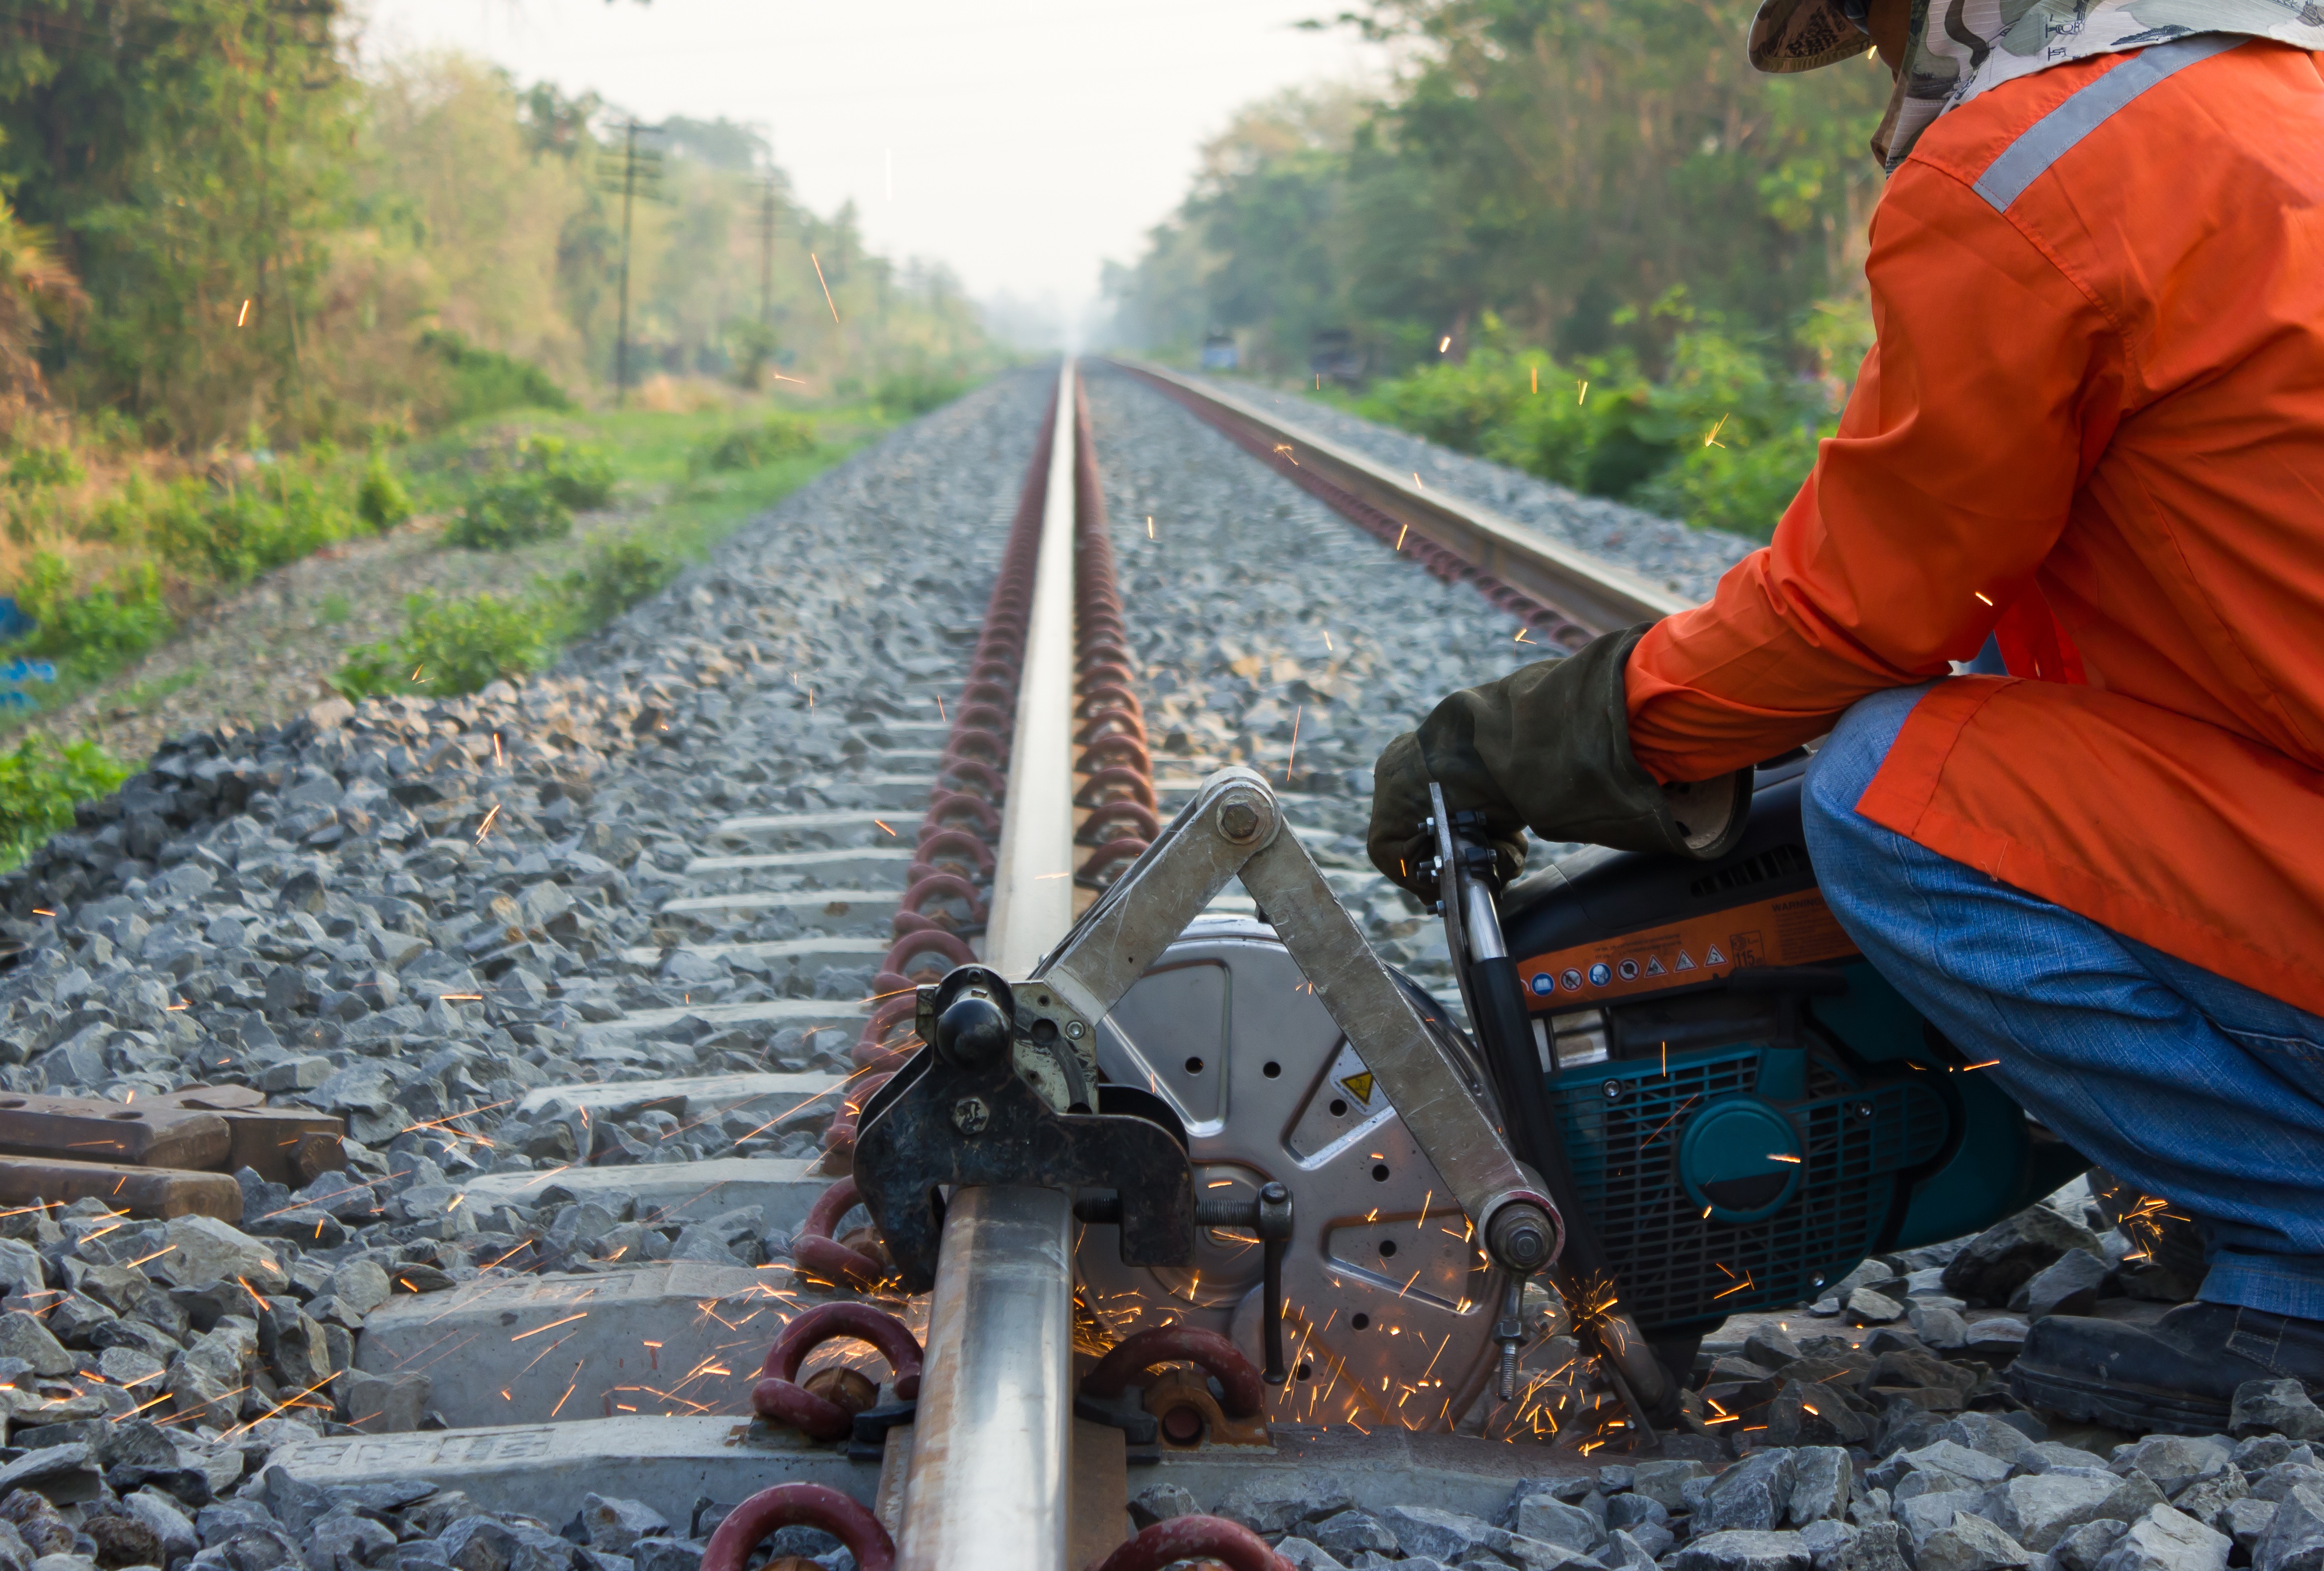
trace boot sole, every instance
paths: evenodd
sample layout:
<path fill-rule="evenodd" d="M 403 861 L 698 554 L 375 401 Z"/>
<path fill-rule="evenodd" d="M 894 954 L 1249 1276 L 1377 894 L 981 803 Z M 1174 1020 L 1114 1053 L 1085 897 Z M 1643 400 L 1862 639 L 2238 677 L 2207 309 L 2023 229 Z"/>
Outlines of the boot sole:
<path fill-rule="evenodd" d="M 2225 1435 L 2230 1418 L 2229 1404 L 2194 1397 L 2190 1393 L 2119 1382 L 2098 1382 L 2052 1370 L 2030 1367 L 2021 1361 L 2011 1368 L 2006 1380 L 2013 1393 L 2024 1402 L 2069 1419 L 2131 1432 L 2155 1432 L 2184 1436 Z"/>

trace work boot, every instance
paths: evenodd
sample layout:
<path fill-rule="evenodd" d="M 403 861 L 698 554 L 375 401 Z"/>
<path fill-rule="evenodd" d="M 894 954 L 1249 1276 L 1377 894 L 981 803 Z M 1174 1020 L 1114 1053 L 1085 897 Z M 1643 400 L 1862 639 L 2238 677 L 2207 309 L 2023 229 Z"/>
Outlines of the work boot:
<path fill-rule="evenodd" d="M 2312 1394 L 2324 1390 L 2324 1321 L 2297 1318 L 2233 1305 L 2197 1301 L 2175 1308 L 2150 1327 L 2085 1317 L 2051 1316 L 2036 1320 L 2007 1377 L 2012 1393 L 2030 1406 L 2119 1429 L 2195 1436 L 2226 1433 L 2235 1390 L 2246 1381 L 2296 1379 Z"/>

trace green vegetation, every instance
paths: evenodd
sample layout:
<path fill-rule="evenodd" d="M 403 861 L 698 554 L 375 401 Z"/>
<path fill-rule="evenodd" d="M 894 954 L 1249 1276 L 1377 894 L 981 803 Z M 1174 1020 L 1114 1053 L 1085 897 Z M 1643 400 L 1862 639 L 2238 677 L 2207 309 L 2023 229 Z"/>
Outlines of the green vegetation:
<path fill-rule="evenodd" d="M 1835 429 L 1837 380 L 1794 377 L 1765 345 L 1731 333 L 1715 315 L 1694 312 L 1677 291 L 1652 314 L 1669 332 L 1664 380 L 1648 380 L 1628 348 L 1559 362 L 1542 351 L 1503 348 L 1498 322 L 1486 318 L 1487 342 L 1460 363 L 1440 363 L 1377 384 L 1354 406 L 1360 413 L 1592 494 L 1605 496 L 1698 525 L 1766 538 L 1812 462 L 1817 440 Z M 1869 324 L 1827 313 L 1817 326 L 1819 354 L 1828 362 L 1861 353 Z"/>
<path fill-rule="evenodd" d="M 163 502 L 146 519 L 142 531 L 154 564 L 169 562 L 184 573 L 189 566 L 219 585 L 235 586 L 355 532 L 357 519 L 349 475 L 318 466 L 278 463 L 246 484 L 237 481 L 221 488 L 186 480 L 171 488 Z"/>
<path fill-rule="evenodd" d="M 551 485 L 539 473 L 502 473 L 480 482 L 444 535 L 448 543 L 473 549 L 503 550 L 565 536 L 571 528 L 571 512 L 557 497 Z"/>
<path fill-rule="evenodd" d="M 50 704 L 69 699 L 171 636 L 198 589 L 226 590 L 355 533 L 391 501 L 410 511 L 392 473 L 377 459 L 363 473 L 327 443 L 263 462 L 232 461 L 197 473 L 182 464 L 123 463 L 92 443 L 82 455 L 114 470 L 108 482 L 78 471 L 34 489 L 0 492 L 1 549 L 15 551 L 14 596 L 38 628 L 9 650 L 54 658 L 61 666 L 58 684 L 42 696 Z"/>
<path fill-rule="evenodd" d="M 150 564 L 143 564 L 82 593 L 75 590 L 71 569 L 60 556 L 45 552 L 34 555 L 16 592 L 19 607 L 38 624 L 34 631 L 11 647 L 7 653 L 77 661 L 107 670 L 145 651 L 172 631 L 173 620 L 161 601 L 158 576 Z"/>
<path fill-rule="evenodd" d="M 594 630 L 661 589 L 711 546 L 885 427 L 891 417 L 881 406 L 865 404 L 828 410 L 829 436 L 797 414 L 765 410 L 741 426 L 722 412 L 685 415 L 634 411 L 558 422 L 559 431 L 510 425 L 446 436 L 412 446 L 410 483 L 422 505 L 482 494 L 520 478 L 543 505 L 561 506 L 557 498 L 611 497 L 614 473 L 628 490 L 659 492 L 663 499 L 647 519 L 623 518 L 591 537 L 579 565 L 538 574 L 524 593 L 447 600 L 416 596 L 407 602 L 407 627 L 392 639 L 351 649 L 331 684 L 351 700 L 376 694 L 449 695 L 544 667 L 559 645 Z M 728 468 L 709 459 L 732 444 Z"/>
<path fill-rule="evenodd" d="M 817 447 L 817 430 L 812 420 L 778 413 L 754 425 L 737 428 L 706 440 L 694 450 L 699 468 L 718 473 L 756 469 L 776 460 L 811 455 Z"/>
<path fill-rule="evenodd" d="M 115 790 L 131 771 L 94 743 L 80 740 L 60 744 L 42 733 L 25 735 L 11 751 L 0 751 L 0 871 L 20 865 L 26 855 L 51 834 L 73 826 L 75 804 Z"/>
<path fill-rule="evenodd" d="M 412 506 L 409 494 L 382 455 L 374 454 L 368 463 L 357 491 L 355 510 L 364 522 L 376 532 L 384 534 L 411 517 Z"/>
<path fill-rule="evenodd" d="M 537 435 L 525 438 L 518 452 L 519 471 L 540 475 L 549 495 L 562 506 L 581 511 L 603 507 L 612 500 L 616 473 L 611 457 L 598 447 L 570 443 L 561 436 Z"/>
<path fill-rule="evenodd" d="M 503 597 L 483 593 L 465 598 L 445 599 L 428 593 L 414 594 L 406 602 L 407 627 L 393 641 L 355 648 L 331 684 L 342 695 L 357 700 L 375 694 L 413 693 L 439 697 L 476 692 L 494 680 L 520 677 L 546 666 L 555 649 L 539 606 L 525 597 Z"/>
<path fill-rule="evenodd" d="M 1757 0 L 1372 0 L 1351 19 L 1371 37 L 1393 41 L 1411 62 L 1390 96 L 1370 102 L 1350 90 L 1290 92 L 1249 107 L 1206 149 L 1192 190 L 1135 265 L 1108 270 L 1120 333 L 1150 351 L 1186 360 L 1212 329 L 1233 335 L 1246 371 L 1315 388 L 1310 357 L 1323 333 L 1345 334 L 1379 413 L 1583 489 L 1763 535 L 1806 470 L 1814 432 L 1836 409 L 1863 338 L 1860 258 L 1881 176 L 1865 148 L 1891 90 L 1886 71 L 1852 63 L 1801 78 L 1754 73 L 1741 48 Z M 1551 409 L 1553 372 L 1571 409 Z"/>
<path fill-rule="evenodd" d="M 600 626 L 666 585 L 681 570 L 679 561 L 650 543 L 635 539 L 599 538 L 584 565 L 557 580 L 540 579 L 529 593 L 506 597 L 488 593 L 448 600 L 422 593 L 406 600 L 406 627 L 392 639 L 352 648 L 330 684 L 351 701 L 381 694 L 407 694 L 447 696 L 475 692 L 495 680 L 518 678 L 546 667 L 561 641 Z"/>
<path fill-rule="evenodd" d="M 503 353 L 474 346 L 457 331 L 432 330 L 420 335 L 420 346 L 440 361 L 448 376 L 439 413 L 450 424 L 522 408 L 567 412 L 576 407 L 561 387 L 540 366 Z"/>
<path fill-rule="evenodd" d="M 442 485 L 421 448 L 447 433 L 466 449 L 493 427 L 590 421 L 583 408 L 609 401 L 621 275 L 631 281 L 631 414 L 681 417 L 771 382 L 827 405 L 897 372 L 955 387 L 1000 363 L 960 288 L 940 269 L 891 263 L 867 250 L 853 209 L 821 216 L 788 198 L 764 141 L 742 126 L 673 120 L 625 259 L 618 199 L 604 189 L 613 115 L 595 97 L 516 85 L 493 68 L 448 54 L 374 60 L 360 76 L 337 8 L 262 0 L 150 0 L 92 34 L 84 0 L 22 0 L 0 19 L 0 588 L 47 608 L 39 639 L 66 669 L 44 702 L 67 699 L 220 593 L 326 545 L 458 511 L 460 538 L 493 548 L 557 535 L 568 513 L 610 503 L 615 466 L 557 428 L 503 455 L 506 476 Z M 771 180 L 775 207 L 765 319 L 737 321 L 735 304 L 761 301 L 760 223 Z M 813 455 L 777 444 L 760 461 L 770 477 Z"/>
<path fill-rule="evenodd" d="M 877 384 L 875 400 L 883 408 L 907 418 L 927 413 L 957 399 L 969 387 L 966 378 L 921 366 L 916 366 L 883 376 Z"/>
<path fill-rule="evenodd" d="M 149 0 L 99 15 L 83 0 L 20 0 L 0 13 L 0 583 L 38 625 L 12 649 L 55 660 L 58 679 L 35 695 L 49 709 L 87 694 L 229 591 L 314 551 L 410 524 L 516 557 L 554 584 L 497 600 L 415 604 L 393 651 L 370 688 L 442 691 L 539 666 L 558 644 L 659 586 L 687 559 L 890 421 L 1001 364 L 973 308 L 946 271 L 872 254 L 852 207 L 818 215 L 792 198 L 762 137 L 726 122 L 668 121 L 656 175 L 628 230 L 605 179 L 619 113 L 452 54 L 356 60 L 343 5 L 281 0 Z M 611 386 L 622 277 L 629 280 L 631 385 L 619 409 Z M 737 468 L 706 473 L 690 459 L 707 436 L 749 427 Z M 605 541 L 584 555 L 557 544 L 574 513 L 607 510 Z M 56 774 L 69 754 L 26 742 L 16 771 Z M 822 418 L 831 436 L 757 396 L 771 388 Z M 316 620 L 341 624 L 355 608 L 326 597 Z"/>
<path fill-rule="evenodd" d="M 10 458 L 5 473 L 6 483 L 23 492 L 50 487 L 78 484 L 85 476 L 67 448 L 35 444 L 22 448 Z"/>
<path fill-rule="evenodd" d="M 557 436 L 537 434 L 524 438 L 517 446 L 513 468 L 497 468 L 477 483 L 446 534 L 448 543 L 475 549 L 506 550 L 543 540 L 562 537 L 570 531 L 572 511 L 602 508 L 612 500 L 616 474 L 612 458 L 595 447 L 574 445 Z"/>
<path fill-rule="evenodd" d="M 264 0 L 151 0 L 92 34 L 85 0 L 22 0 L 0 17 L 0 266 L 1 387 L 40 385 L 76 409 L 120 409 L 136 435 L 180 451 L 433 429 L 525 408 L 564 413 L 593 401 L 613 370 L 623 245 L 621 196 L 604 180 L 621 117 L 592 95 L 518 85 L 485 63 L 443 53 L 372 60 L 360 76 L 337 7 Z M 631 363 L 642 397 L 695 378 L 761 387 L 773 372 L 820 393 L 908 369 L 960 380 L 997 363 L 973 308 L 942 269 L 891 262 L 868 251 L 853 208 L 818 216 L 792 200 L 763 137 L 740 125 L 673 119 L 648 145 L 662 157 L 629 227 Z M 738 322 L 736 306 L 761 302 L 760 225 L 770 180 L 775 202 L 766 316 Z"/>
<path fill-rule="evenodd" d="M 632 538 L 601 538 L 593 542 L 592 553 L 583 566 L 568 574 L 558 586 L 562 621 L 574 632 L 595 629 L 665 587 L 681 571 L 682 564 L 667 551 L 649 542 Z"/>

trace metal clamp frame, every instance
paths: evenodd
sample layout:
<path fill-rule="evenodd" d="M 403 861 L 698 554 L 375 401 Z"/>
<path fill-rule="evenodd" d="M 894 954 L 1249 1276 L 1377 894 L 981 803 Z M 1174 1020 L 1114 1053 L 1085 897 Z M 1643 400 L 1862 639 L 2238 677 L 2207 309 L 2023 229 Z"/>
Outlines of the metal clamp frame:
<path fill-rule="evenodd" d="M 1480 1088 L 1454 1059 L 1439 1049 L 1412 1003 L 1375 954 L 1296 836 L 1286 832 L 1279 804 L 1263 776 L 1235 766 L 1211 775 L 1143 855 L 1110 887 L 1032 972 L 1088 1025 L 1103 1018 L 1145 970 L 1225 886 L 1238 877 L 1263 911 L 1330 1015 L 1351 1043 L 1476 1228 L 1493 1263 L 1523 1275 L 1541 1271 L 1558 1256 L 1564 1228 L 1542 1181 L 1516 1157 Z"/>

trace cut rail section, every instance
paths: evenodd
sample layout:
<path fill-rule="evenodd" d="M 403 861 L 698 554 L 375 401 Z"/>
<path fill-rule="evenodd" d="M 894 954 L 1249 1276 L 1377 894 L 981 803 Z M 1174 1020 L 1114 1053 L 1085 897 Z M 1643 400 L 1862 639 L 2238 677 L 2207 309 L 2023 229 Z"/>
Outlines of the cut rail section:
<path fill-rule="evenodd" d="M 1111 363 L 1173 400 L 1360 526 L 1447 579 L 1472 581 L 1499 607 L 1526 620 L 1553 641 L 1572 648 L 1601 633 L 1686 610 L 1695 602 L 1624 567 L 1588 556 L 1541 533 L 1449 493 L 1426 490 L 1386 466 L 1226 390 L 1148 363 L 1122 359 Z"/>

